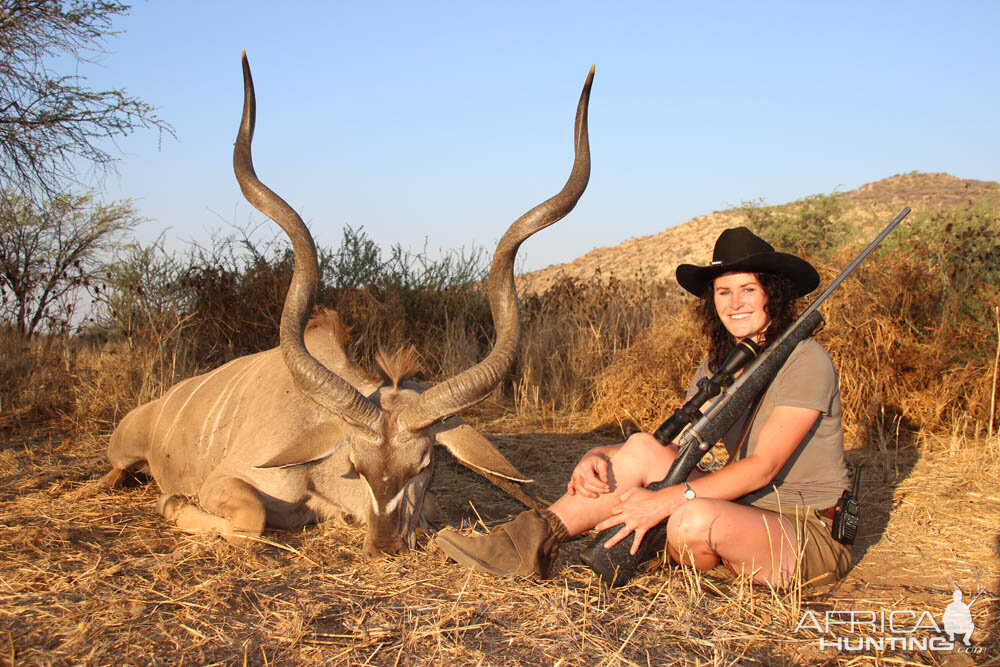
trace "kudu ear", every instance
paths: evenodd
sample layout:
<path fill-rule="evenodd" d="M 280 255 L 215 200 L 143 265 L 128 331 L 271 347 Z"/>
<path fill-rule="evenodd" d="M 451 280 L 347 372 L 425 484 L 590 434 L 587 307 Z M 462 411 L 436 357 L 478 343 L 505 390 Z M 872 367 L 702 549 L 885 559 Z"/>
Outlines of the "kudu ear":
<path fill-rule="evenodd" d="M 330 458 L 346 443 L 342 442 L 336 444 L 319 453 L 311 443 L 306 442 L 307 447 L 292 447 L 279 453 L 265 464 L 253 466 L 256 470 L 277 469 L 292 469 L 309 467 L 320 463 Z"/>
<path fill-rule="evenodd" d="M 541 509 L 547 507 L 548 503 L 524 489 L 522 485 L 532 481 L 515 468 L 492 443 L 472 427 L 453 417 L 446 420 L 439 426 L 440 430 L 434 436 L 436 441 L 443 446 L 463 465 L 486 478 L 494 484 L 532 509 Z"/>

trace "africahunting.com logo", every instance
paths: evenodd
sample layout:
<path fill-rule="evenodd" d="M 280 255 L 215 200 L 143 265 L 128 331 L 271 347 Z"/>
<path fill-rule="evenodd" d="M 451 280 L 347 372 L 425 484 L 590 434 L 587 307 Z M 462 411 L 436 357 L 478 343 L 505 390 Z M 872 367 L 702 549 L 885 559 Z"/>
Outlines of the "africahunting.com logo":
<path fill-rule="evenodd" d="M 829 610 L 819 614 L 813 611 L 805 611 L 795 629 L 796 634 L 807 629 L 819 634 L 818 644 L 821 650 L 833 649 L 850 652 L 927 651 L 953 651 L 976 654 L 984 652 L 984 648 L 972 645 L 971 637 L 975 628 L 971 609 L 985 589 L 981 586 L 979 592 L 966 604 L 962 590 L 955 586 L 951 602 L 944 608 L 940 624 L 929 610 Z"/>

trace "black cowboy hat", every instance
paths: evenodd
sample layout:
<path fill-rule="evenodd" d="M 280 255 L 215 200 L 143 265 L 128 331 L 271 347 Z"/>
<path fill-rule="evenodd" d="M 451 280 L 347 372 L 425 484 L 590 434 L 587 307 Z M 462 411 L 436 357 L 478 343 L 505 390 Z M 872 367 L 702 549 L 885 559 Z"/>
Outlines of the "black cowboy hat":
<path fill-rule="evenodd" d="M 681 287 L 699 297 L 704 297 L 714 278 L 726 273 L 737 272 L 763 272 L 780 274 L 789 278 L 798 286 L 798 296 L 803 296 L 814 290 L 819 284 L 819 275 L 813 266 L 799 257 L 786 253 L 776 252 L 772 246 L 744 226 L 723 230 L 716 242 L 711 264 L 703 267 L 684 263 L 676 268 L 676 278 Z"/>

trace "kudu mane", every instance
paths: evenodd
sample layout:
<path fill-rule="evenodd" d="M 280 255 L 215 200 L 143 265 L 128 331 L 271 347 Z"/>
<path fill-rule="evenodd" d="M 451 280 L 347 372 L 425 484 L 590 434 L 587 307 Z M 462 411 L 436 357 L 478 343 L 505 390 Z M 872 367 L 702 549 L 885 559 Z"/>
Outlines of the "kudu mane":
<path fill-rule="evenodd" d="M 379 348 L 375 356 L 375 361 L 384 380 L 395 388 L 403 381 L 413 376 L 421 370 L 420 356 L 414 346 L 410 345 L 409 347 L 397 349 L 394 353 L 390 354 L 383 348 Z"/>
<path fill-rule="evenodd" d="M 400 348 L 392 353 L 381 347 L 377 351 L 375 358 L 380 377 L 384 383 L 396 388 L 404 381 L 413 377 L 422 369 L 419 353 L 412 344 L 405 348 Z M 325 329 L 333 332 L 334 340 L 345 358 L 350 358 L 347 346 L 350 330 L 346 327 L 336 311 L 329 308 L 323 308 L 316 311 L 309 320 L 306 328 L 306 332 L 318 329 Z"/>

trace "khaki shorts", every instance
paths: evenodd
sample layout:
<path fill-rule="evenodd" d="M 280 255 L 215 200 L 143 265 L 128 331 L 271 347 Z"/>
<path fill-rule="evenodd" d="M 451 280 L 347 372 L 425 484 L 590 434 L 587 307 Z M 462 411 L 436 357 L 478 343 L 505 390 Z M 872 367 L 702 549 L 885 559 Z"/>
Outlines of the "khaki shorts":
<path fill-rule="evenodd" d="M 851 554 L 849 548 L 834 539 L 831 532 L 832 520 L 822 516 L 815 509 L 800 507 L 786 507 L 779 510 L 770 509 L 795 524 L 797 537 L 802 556 L 799 566 L 802 585 L 830 584 L 844 577 L 851 567 Z"/>

